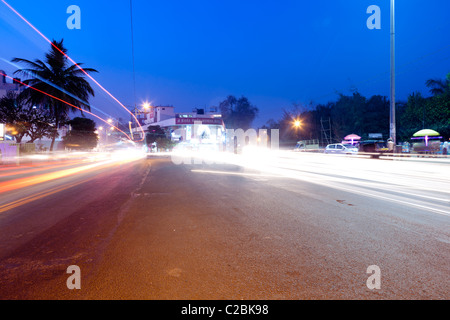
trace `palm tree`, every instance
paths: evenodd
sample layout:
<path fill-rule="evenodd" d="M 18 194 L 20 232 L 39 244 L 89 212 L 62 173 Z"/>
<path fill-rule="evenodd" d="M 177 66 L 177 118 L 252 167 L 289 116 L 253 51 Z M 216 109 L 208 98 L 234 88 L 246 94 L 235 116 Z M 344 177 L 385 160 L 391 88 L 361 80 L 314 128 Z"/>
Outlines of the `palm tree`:
<path fill-rule="evenodd" d="M 18 63 L 23 63 L 27 68 L 17 70 L 15 74 L 22 74 L 30 78 L 22 82 L 31 87 L 24 90 L 22 94 L 30 105 L 39 105 L 47 107 L 53 116 L 55 129 L 52 138 L 50 149 L 51 152 L 53 149 L 59 126 L 67 121 L 69 112 L 74 112 L 78 110 L 76 107 L 90 111 L 90 106 L 88 102 L 90 96 L 95 96 L 94 92 L 88 81 L 84 78 L 85 72 L 89 73 L 98 71 L 91 68 L 86 68 L 80 69 L 81 63 L 74 64 L 70 65 L 68 58 L 66 55 L 67 51 L 63 44 L 63 40 L 59 41 L 53 40 L 50 51 L 45 56 L 45 61 L 37 59 L 34 61 L 19 58 L 15 58 L 11 61 Z M 40 92 L 44 92 L 50 95 L 73 105 L 71 106 L 56 99 L 46 95 Z"/>
<path fill-rule="evenodd" d="M 426 81 L 426 85 L 429 89 L 430 87 L 430 92 L 435 96 L 444 94 L 445 93 L 450 91 L 450 73 L 449 73 L 446 78 L 445 80 L 439 79 L 430 79 Z"/>

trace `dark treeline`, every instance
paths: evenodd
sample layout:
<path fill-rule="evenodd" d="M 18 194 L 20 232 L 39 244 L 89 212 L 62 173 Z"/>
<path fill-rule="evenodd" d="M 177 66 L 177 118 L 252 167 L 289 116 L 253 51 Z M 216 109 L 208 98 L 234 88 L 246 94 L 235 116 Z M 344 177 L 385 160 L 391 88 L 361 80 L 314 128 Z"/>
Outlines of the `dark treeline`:
<path fill-rule="evenodd" d="M 386 96 L 375 95 L 368 98 L 355 91 L 352 95 L 339 94 L 337 101 L 312 106 L 294 105 L 291 110 L 284 110 L 282 117 L 278 122 L 272 119 L 262 128 L 271 129 L 280 129 L 280 140 L 285 141 L 308 140 L 317 139 L 324 143 L 325 137 L 331 137 L 331 142 L 340 142 L 346 135 L 354 133 L 367 140 L 369 133 L 381 133 L 386 141 L 389 137 L 389 119 L 390 101 Z M 396 103 L 396 114 L 397 142 L 408 141 L 414 133 L 424 128 L 436 130 L 448 141 L 450 135 L 450 72 L 445 80 L 428 80 L 426 84 L 432 94 L 427 98 L 418 93 L 411 93 L 406 101 L 400 101 Z M 301 120 L 301 126 L 297 129 L 293 124 L 295 120 Z"/>

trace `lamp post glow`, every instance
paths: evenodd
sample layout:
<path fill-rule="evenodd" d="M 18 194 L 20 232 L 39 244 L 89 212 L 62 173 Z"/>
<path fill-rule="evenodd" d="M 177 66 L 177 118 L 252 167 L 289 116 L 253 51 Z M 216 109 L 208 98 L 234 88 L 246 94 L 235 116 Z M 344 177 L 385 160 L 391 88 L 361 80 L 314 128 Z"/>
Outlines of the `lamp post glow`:
<path fill-rule="evenodd" d="M 298 141 L 299 138 L 299 132 L 301 128 L 302 124 L 301 120 L 299 118 L 295 118 L 297 119 L 294 119 L 292 125 L 295 131 L 295 136 Z"/>

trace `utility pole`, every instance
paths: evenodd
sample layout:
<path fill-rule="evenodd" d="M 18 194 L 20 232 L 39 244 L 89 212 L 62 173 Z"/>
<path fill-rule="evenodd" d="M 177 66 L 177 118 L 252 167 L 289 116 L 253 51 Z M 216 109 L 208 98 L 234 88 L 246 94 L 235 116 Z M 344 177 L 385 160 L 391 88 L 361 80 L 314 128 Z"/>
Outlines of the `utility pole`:
<path fill-rule="evenodd" d="M 395 115 L 396 117 L 395 110 L 395 0 L 391 0 L 390 5 L 391 3 L 390 28 L 390 42 L 391 40 L 390 48 L 391 46 L 390 63 L 391 68 L 390 75 L 390 118 L 390 137 L 393 141 L 396 147 L 396 122 Z"/>

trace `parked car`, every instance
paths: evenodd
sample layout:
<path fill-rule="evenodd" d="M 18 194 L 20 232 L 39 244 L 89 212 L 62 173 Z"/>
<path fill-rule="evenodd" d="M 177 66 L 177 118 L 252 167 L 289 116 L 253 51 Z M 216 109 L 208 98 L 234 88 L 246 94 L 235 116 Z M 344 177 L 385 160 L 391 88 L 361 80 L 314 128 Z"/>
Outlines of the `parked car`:
<path fill-rule="evenodd" d="M 340 144 L 329 144 L 325 149 L 324 153 L 329 154 L 345 154 L 350 155 L 357 154 L 359 149 L 355 146 L 350 144 L 342 144 L 338 143 Z"/>
<path fill-rule="evenodd" d="M 313 140 L 308 140 L 304 141 L 298 141 L 294 149 L 294 151 L 298 152 L 302 151 L 315 151 L 319 150 L 319 141 Z"/>
<path fill-rule="evenodd" d="M 306 149 L 305 144 L 301 142 L 297 142 L 296 147 L 295 145 L 294 151 L 298 152 L 299 151 L 305 151 Z"/>

